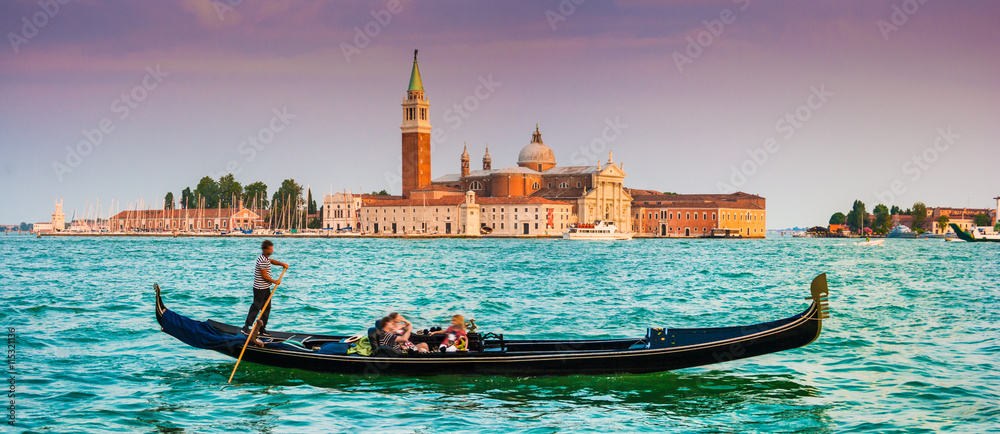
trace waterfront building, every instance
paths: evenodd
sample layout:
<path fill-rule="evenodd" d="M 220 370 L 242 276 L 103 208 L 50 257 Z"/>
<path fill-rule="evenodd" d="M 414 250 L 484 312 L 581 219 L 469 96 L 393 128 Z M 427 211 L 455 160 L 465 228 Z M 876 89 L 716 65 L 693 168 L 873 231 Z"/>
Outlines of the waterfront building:
<path fill-rule="evenodd" d="M 633 197 L 634 218 L 631 227 L 634 232 L 647 236 L 676 237 L 738 236 L 745 238 L 764 238 L 766 230 L 766 200 L 762 197 L 742 192 L 727 194 L 668 194 L 647 190 L 629 190 Z"/>
<path fill-rule="evenodd" d="M 563 203 L 568 202 L 574 205 L 573 212 L 581 222 L 592 222 L 596 220 L 609 220 L 619 227 L 630 227 L 632 198 L 623 186 L 625 174 L 620 163 L 615 165 L 610 152 L 608 160 L 603 166 L 599 160 L 595 166 L 557 166 L 554 152 L 544 143 L 537 124 L 530 141 L 519 153 L 517 165 L 495 170 L 492 169 L 492 160 L 487 147 L 483 160 L 482 170 L 469 170 L 469 156 L 465 148 L 460 158 L 460 173 L 444 175 L 432 181 L 432 186 L 457 192 L 472 191 L 479 199 L 490 198 L 539 198 Z"/>
<path fill-rule="evenodd" d="M 248 230 L 262 229 L 268 227 L 267 219 L 269 210 L 263 209 L 250 209 L 243 207 L 242 200 L 238 208 L 159 210 L 133 210 L 121 211 L 109 219 L 110 229 L 114 231 L 200 231 L 204 230 L 219 231 L 228 231 L 237 229 Z"/>
<path fill-rule="evenodd" d="M 51 216 L 51 222 L 52 230 L 61 231 L 65 229 L 65 215 L 62 210 L 63 203 L 61 198 L 59 201 L 55 203 L 55 209 Z"/>
<path fill-rule="evenodd" d="M 989 216 L 992 221 L 996 222 L 996 210 L 987 208 L 962 208 L 939 207 L 935 208 L 928 208 L 927 218 L 922 223 L 920 228 L 927 232 L 938 234 L 943 234 L 949 232 L 953 232 L 949 226 L 942 230 L 938 225 L 938 219 L 942 216 L 948 216 L 948 223 L 954 223 L 964 230 L 969 231 L 975 226 L 974 217 L 981 214 Z"/>
<path fill-rule="evenodd" d="M 386 200 L 398 200 L 404 198 L 400 196 L 381 195 L 367 194 L 354 194 L 350 192 L 338 192 L 331 195 L 325 195 L 323 201 L 323 218 L 322 225 L 323 229 L 344 230 L 348 228 L 356 232 L 360 230 L 361 214 L 362 207 L 375 201 Z"/>
<path fill-rule="evenodd" d="M 558 235 L 575 221 L 572 203 L 557 201 L 536 197 L 480 198 L 470 191 L 463 195 L 449 195 L 439 198 L 401 199 L 376 200 L 361 207 L 361 228 L 364 233 L 384 235 L 409 235 L 418 234 L 441 235 L 463 235 L 480 236 L 486 226 L 491 235 Z"/>
<path fill-rule="evenodd" d="M 625 175 L 621 164 L 614 164 L 610 154 L 604 168 L 599 160 L 595 166 L 577 166 L 557 167 L 554 151 L 544 144 L 538 124 L 529 141 L 519 152 L 517 165 L 494 170 L 488 147 L 482 160 L 482 170 L 472 171 L 467 146 L 459 158 L 459 173 L 445 175 L 431 181 L 429 103 L 425 95 L 415 52 L 406 99 L 402 102 L 402 196 L 397 198 L 380 198 L 369 204 L 352 200 L 343 195 L 324 198 L 324 206 L 333 205 L 328 211 L 336 213 L 338 204 L 346 217 L 350 210 L 357 210 L 357 219 L 330 217 L 324 219 L 324 227 L 348 227 L 356 221 L 363 231 L 369 233 L 411 233 L 472 234 L 475 230 L 459 228 L 459 205 L 468 201 L 466 209 L 488 205 L 491 211 L 487 216 L 491 225 L 497 223 L 497 228 L 490 227 L 499 234 L 537 234 L 556 231 L 555 225 L 564 226 L 571 221 L 610 220 L 620 227 L 630 226 L 632 198 L 622 186 Z M 524 209 L 551 209 L 553 221 L 525 217 L 536 215 Z M 439 212 L 413 217 L 413 206 L 422 207 L 424 214 L 431 206 Z M 402 212 L 407 209 L 411 210 L 404 223 Z M 471 200 L 466 197 L 469 191 L 475 196 Z M 486 224 L 487 220 L 480 220 L 479 226 Z M 378 208 L 366 212 L 368 206 Z"/>

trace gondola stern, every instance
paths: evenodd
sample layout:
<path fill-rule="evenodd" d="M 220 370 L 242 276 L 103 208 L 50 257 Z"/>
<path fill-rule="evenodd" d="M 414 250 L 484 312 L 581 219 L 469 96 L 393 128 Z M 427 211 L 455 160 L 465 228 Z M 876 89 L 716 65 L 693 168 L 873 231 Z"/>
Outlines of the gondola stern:
<path fill-rule="evenodd" d="M 164 313 L 167 309 L 164 304 L 161 297 L 161 290 L 158 284 L 154 283 L 153 287 L 155 294 L 155 305 L 156 317 L 158 322 L 161 326 L 161 332 L 162 330 L 162 318 Z"/>
<path fill-rule="evenodd" d="M 813 279 L 810 290 L 812 295 L 806 299 L 812 301 L 810 308 L 812 312 L 810 320 L 816 320 L 816 328 L 815 335 L 804 345 L 808 345 L 818 339 L 821 333 L 823 319 L 830 319 L 829 306 L 829 290 L 827 280 L 826 273 L 821 273 Z"/>

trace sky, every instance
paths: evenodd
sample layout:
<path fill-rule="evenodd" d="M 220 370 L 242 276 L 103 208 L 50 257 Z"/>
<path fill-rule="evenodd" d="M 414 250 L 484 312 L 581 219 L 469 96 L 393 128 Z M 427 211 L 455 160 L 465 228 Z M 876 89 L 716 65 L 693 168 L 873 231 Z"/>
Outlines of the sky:
<path fill-rule="evenodd" d="M 767 228 L 825 225 L 833 212 L 849 210 L 854 200 L 907 207 L 920 200 L 929 206 L 994 207 L 1000 192 L 1000 124 L 996 105 L 1000 100 L 1000 3 L 987 1 L 736 1 L 566 0 L 485 2 L 192 0 L 153 2 L 74 0 L 0 1 L 0 29 L 7 43 L 0 50 L 0 224 L 49 221 L 56 200 L 63 200 L 67 219 L 100 202 L 104 208 L 159 207 L 165 194 L 195 186 L 201 177 L 232 172 L 243 185 L 262 180 L 272 193 L 286 177 L 310 187 L 316 197 L 338 190 L 399 192 L 401 102 L 405 97 L 415 48 L 436 134 L 432 151 L 432 177 L 458 172 L 463 145 L 468 147 L 475 169 L 488 145 L 495 169 L 513 165 L 538 123 L 545 144 L 554 150 L 558 166 L 593 165 L 609 157 L 624 166 L 626 187 L 685 193 L 749 192 L 767 198 Z"/>

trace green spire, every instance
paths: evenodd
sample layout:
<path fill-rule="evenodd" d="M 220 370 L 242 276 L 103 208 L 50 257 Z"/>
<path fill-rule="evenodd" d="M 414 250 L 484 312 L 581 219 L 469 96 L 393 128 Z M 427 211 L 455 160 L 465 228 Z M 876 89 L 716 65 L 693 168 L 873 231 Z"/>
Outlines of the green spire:
<path fill-rule="evenodd" d="M 408 91 L 424 91 L 422 83 L 419 72 L 417 61 L 417 50 L 414 50 L 414 59 Z"/>

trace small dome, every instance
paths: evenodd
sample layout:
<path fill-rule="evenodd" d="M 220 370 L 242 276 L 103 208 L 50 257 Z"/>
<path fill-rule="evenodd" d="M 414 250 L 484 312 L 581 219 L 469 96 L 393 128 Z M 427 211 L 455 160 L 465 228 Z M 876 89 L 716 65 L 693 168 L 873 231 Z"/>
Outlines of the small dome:
<path fill-rule="evenodd" d="M 542 142 L 541 135 L 536 124 L 536 130 L 533 134 L 531 142 L 520 151 L 518 158 L 518 165 L 531 164 L 556 164 L 554 153 L 551 149 Z"/>

